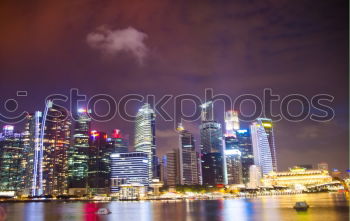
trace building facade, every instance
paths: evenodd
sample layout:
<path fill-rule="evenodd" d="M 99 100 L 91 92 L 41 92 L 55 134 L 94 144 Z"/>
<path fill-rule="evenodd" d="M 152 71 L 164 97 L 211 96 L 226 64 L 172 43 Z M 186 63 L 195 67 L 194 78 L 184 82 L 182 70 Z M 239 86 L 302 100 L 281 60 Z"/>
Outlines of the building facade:
<path fill-rule="evenodd" d="M 210 101 L 201 105 L 202 111 L 202 121 L 200 126 L 201 156 L 201 163 L 202 181 L 204 185 L 208 185 L 212 186 L 226 184 L 226 169 L 224 153 L 223 146 L 223 140 L 221 124 L 220 124 L 213 120 L 213 103 Z"/>
<path fill-rule="evenodd" d="M 179 137 L 179 152 L 180 182 L 181 185 L 196 185 L 200 184 L 199 168 L 198 161 L 199 155 L 196 150 L 195 146 L 195 142 L 193 134 L 186 130 L 181 126 L 178 127 Z"/>
<path fill-rule="evenodd" d="M 227 184 L 231 185 L 234 184 L 241 184 L 243 183 L 242 178 L 242 170 L 241 153 L 239 150 L 238 139 L 234 136 L 226 136 L 225 139 L 225 152 L 224 152 L 226 163 Z"/>
<path fill-rule="evenodd" d="M 151 108 L 149 104 L 144 104 L 139 110 L 136 116 L 135 127 L 135 143 L 134 141 L 136 151 L 146 153 L 148 156 L 149 170 L 148 174 L 150 183 L 153 178 L 157 178 L 158 173 L 157 170 L 156 144 L 155 131 L 155 113 Z"/>
<path fill-rule="evenodd" d="M 263 175 L 270 173 L 272 171 L 277 171 L 277 161 L 276 157 L 275 144 L 273 132 L 273 127 L 271 119 L 262 118 L 258 118 L 256 121 L 251 124 L 251 130 L 252 142 L 254 158 L 254 164 L 260 166 L 262 171 Z"/>
<path fill-rule="evenodd" d="M 89 192 L 93 194 L 99 193 L 100 194 L 104 194 L 109 192 L 110 180 L 110 157 L 112 149 L 107 144 L 107 134 L 103 132 L 99 132 L 94 130 L 90 132 L 89 144 L 88 175 L 88 182 Z"/>
<path fill-rule="evenodd" d="M 114 193 L 118 192 L 120 190 L 120 186 L 124 184 L 140 184 L 144 186 L 149 186 L 150 182 L 149 177 L 149 154 L 142 152 L 132 152 L 128 153 L 114 153 L 110 155 L 110 159 L 111 163 L 110 165 L 111 169 L 110 177 L 111 181 L 111 192 Z"/>
<path fill-rule="evenodd" d="M 74 121 L 73 124 L 73 132 L 72 145 L 69 150 L 68 169 L 68 185 L 70 194 L 75 194 L 78 192 L 84 194 L 86 193 L 88 173 L 89 146 L 89 138 L 90 134 L 91 120 L 88 114 L 89 110 L 82 108 L 76 110 L 73 114 Z"/>
<path fill-rule="evenodd" d="M 238 129 L 240 130 L 236 130 L 236 135 L 238 142 L 238 148 L 241 154 L 242 172 L 242 180 L 244 184 L 248 184 L 250 175 L 249 176 L 250 166 L 254 164 L 254 158 L 252 144 L 250 130 L 248 129 Z"/>
<path fill-rule="evenodd" d="M 14 126 L 8 125 L 4 125 L 2 133 L 0 133 L 0 191 L 5 192 L 13 192 L 13 193 L 21 191 L 23 188 L 23 175 L 24 171 L 23 162 L 23 135 L 20 133 L 14 132 Z"/>

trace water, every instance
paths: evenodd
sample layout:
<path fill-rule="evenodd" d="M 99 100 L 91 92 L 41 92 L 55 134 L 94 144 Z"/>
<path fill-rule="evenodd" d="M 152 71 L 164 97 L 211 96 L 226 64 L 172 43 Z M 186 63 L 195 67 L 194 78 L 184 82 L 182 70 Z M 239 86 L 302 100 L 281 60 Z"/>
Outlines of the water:
<path fill-rule="evenodd" d="M 321 194 L 313 194 L 281 196 L 269 196 L 250 199 L 195 200 L 171 201 L 152 201 L 130 202 L 121 202 L 115 201 L 107 203 L 75 202 L 42 202 L 20 203 L 6 203 L 0 204 L 0 221 L 2 221 L 1 216 L 6 216 L 6 220 L 18 220 L 39 221 L 48 220 L 52 221 L 65 220 L 69 220 L 102 221 L 106 220 L 121 221 L 147 221 L 151 220 L 162 221 L 179 221 L 183 220 L 196 221 L 213 221 L 217 220 L 221 221 L 234 220 L 264 220 L 268 221 L 275 220 L 324 220 L 328 221 L 337 220 L 349 220 L 349 203 L 342 194 L 333 194 L 323 193 Z M 306 200 L 311 208 L 306 212 L 297 212 L 292 208 L 295 202 Z M 108 215 L 97 215 L 93 212 L 99 207 L 106 207 L 110 209 L 112 213 Z"/>

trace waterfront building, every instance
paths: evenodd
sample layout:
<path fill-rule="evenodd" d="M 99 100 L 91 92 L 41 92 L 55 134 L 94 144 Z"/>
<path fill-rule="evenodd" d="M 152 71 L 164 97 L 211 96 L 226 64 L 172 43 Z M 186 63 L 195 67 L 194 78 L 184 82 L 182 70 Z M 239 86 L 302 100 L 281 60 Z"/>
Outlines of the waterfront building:
<path fill-rule="evenodd" d="M 36 195 L 58 195 L 67 194 L 67 185 L 68 169 L 67 164 L 68 150 L 70 146 L 71 122 L 69 118 L 69 113 L 63 108 L 54 104 L 52 101 L 48 101 L 42 116 L 42 121 L 40 131 L 39 148 L 37 156 L 37 168 L 35 176 L 37 177 L 38 182 Z"/>
<path fill-rule="evenodd" d="M 294 167 L 289 169 L 289 171 L 277 172 L 273 172 L 273 171 L 269 173 L 264 175 L 262 181 L 264 186 L 282 186 L 294 188 L 299 188 L 302 186 L 307 186 L 328 183 L 332 181 L 332 177 L 329 174 L 327 170 L 307 170 L 306 168 Z"/>
<path fill-rule="evenodd" d="M 241 153 L 239 150 L 238 141 L 236 137 L 232 136 L 226 136 L 225 139 L 225 152 L 224 152 L 226 164 L 227 184 L 231 185 L 234 184 L 241 184 L 243 183 L 242 178 L 242 170 Z"/>
<path fill-rule="evenodd" d="M 147 194 L 147 187 L 144 186 L 144 185 L 136 183 L 131 183 L 133 184 L 124 184 L 120 185 L 119 198 L 119 200 L 141 200 L 146 198 Z"/>
<path fill-rule="evenodd" d="M 213 120 L 213 103 L 210 101 L 201 105 L 202 111 L 202 121 L 200 126 L 201 156 L 201 163 L 202 181 L 204 185 L 210 185 L 212 186 L 226 184 L 226 169 L 223 146 L 223 140 L 221 124 L 220 124 Z"/>
<path fill-rule="evenodd" d="M 277 164 L 275 148 L 275 144 L 273 131 L 273 127 L 271 119 L 262 118 L 258 118 L 256 121 L 251 124 L 251 133 L 253 150 L 254 158 L 254 164 L 260 166 L 262 171 L 263 175 L 270 173 L 272 171 L 277 171 Z"/>
<path fill-rule="evenodd" d="M 23 135 L 14 131 L 14 126 L 10 125 L 4 125 L 2 133 L 0 133 L 0 192 L 15 193 L 21 191 L 23 187 L 23 168 L 24 170 L 23 163 Z"/>
<path fill-rule="evenodd" d="M 89 143 L 88 174 L 88 182 L 89 192 L 93 194 L 104 194 L 109 192 L 110 176 L 110 157 L 112 149 L 107 144 L 107 134 L 103 132 L 100 132 L 93 130 L 90 133 Z"/>
<path fill-rule="evenodd" d="M 242 172 L 242 180 L 244 184 L 248 184 L 249 182 L 250 174 L 249 176 L 250 166 L 254 164 L 254 158 L 252 144 L 250 130 L 248 129 L 240 129 L 235 131 L 238 142 L 238 148 L 241 154 Z"/>
<path fill-rule="evenodd" d="M 173 188 L 180 184 L 180 171 L 179 154 L 179 150 L 175 149 L 173 151 L 169 152 L 164 156 L 163 155 L 162 164 L 162 172 L 163 170 L 162 179 L 163 183 L 167 186 L 171 188 Z"/>
<path fill-rule="evenodd" d="M 213 186 L 221 185 L 225 184 L 224 169 L 224 158 L 222 153 L 216 152 L 212 152 L 214 153 L 208 153 L 202 154 L 202 169 L 203 183 L 204 185 Z"/>
<path fill-rule="evenodd" d="M 158 173 L 157 170 L 156 144 L 155 131 L 155 114 L 153 109 L 151 109 L 150 105 L 146 103 L 139 110 L 136 116 L 135 127 L 135 148 L 137 152 L 142 152 L 146 153 L 148 157 L 149 169 L 148 176 L 149 174 L 149 183 L 153 178 L 157 178 Z"/>
<path fill-rule="evenodd" d="M 87 187 L 89 148 L 89 138 L 90 134 L 91 120 L 88 114 L 91 111 L 84 108 L 79 108 L 72 114 L 74 115 L 73 132 L 72 146 L 69 150 L 68 169 L 68 178 L 69 194 L 74 195 L 82 195 L 87 193 Z"/>
<path fill-rule="evenodd" d="M 253 188 L 253 189 L 257 188 L 261 186 L 261 180 L 262 176 L 261 169 L 258 165 L 251 165 L 249 171 L 250 178 L 249 179 L 248 188 Z"/>
<path fill-rule="evenodd" d="M 27 115 L 24 127 L 23 136 L 23 168 L 24 168 L 22 177 L 23 185 L 23 195 L 31 196 L 36 194 L 37 186 L 37 180 L 38 182 L 37 175 L 38 158 L 40 139 L 40 131 L 42 120 L 42 112 L 37 111 L 33 114 Z"/>
<path fill-rule="evenodd" d="M 199 175 L 199 168 L 198 161 L 199 155 L 196 150 L 195 146 L 195 142 L 193 134 L 183 128 L 181 124 L 178 128 L 179 136 L 179 169 L 179 174 L 180 178 L 179 180 L 181 185 L 196 185 L 200 184 Z"/>
<path fill-rule="evenodd" d="M 142 152 L 132 152 L 128 153 L 112 153 L 110 156 L 111 165 L 110 163 L 111 171 L 110 175 L 111 183 L 111 192 L 114 193 L 119 191 L 120 185 L 125 184 L 131 184 L 135 183 L 144 185 L 145 186 L 149 186 L 150 183 L 149 178 L 149 154 Z"/>

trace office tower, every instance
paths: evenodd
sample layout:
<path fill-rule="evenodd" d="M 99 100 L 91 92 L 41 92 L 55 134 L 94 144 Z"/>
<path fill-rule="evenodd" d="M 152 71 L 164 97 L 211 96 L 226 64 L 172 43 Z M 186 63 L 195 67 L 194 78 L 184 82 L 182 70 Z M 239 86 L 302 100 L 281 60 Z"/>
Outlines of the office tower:
<path fill-rule="evenodd" d="M 251 124 L 251 132 L 253 149 L 254 159 L 254 164 L 255 164 L 261 167 L 262 173 L 263 175 L 267 174 L 272 171 L 277 171 L 277 165 L 275 149 L 275 145 L 273 133 L 273 127 L 271 119 L 262 118 L 258 118 L 256 121 Z"/>
<path fill-rule="evenodd" d="M 23 135 L 23 167 L 25 168 L 23 172 L 23 183 L 24 181 L 23 190 L 23 194 L 33 196 L 38 195 L 38 188 L 39 178 L 38 174 L 39 168 L 38 169 L 39 164 L 40 140 L 40 135 L 42 119 L 42 112 L 37 111 L 33 114 L 27 115 Z"/>
<path fill-rule="evenodd" d="M 111 165 L 111 173 L 110 177 L 111 181 L 111 192 L 114 193 L 119 191 L 121 185 L 126 184 L 141 184 L 145 186 L 149 186 L 150 182 L 149 177 L 149 154 L 142 152 L 132 152 L 130 153 L 114 153 L 110 155 Z"/>
<path fill-rule="evenodd" d="M 201 157 L 202 181 L 204 185 L 212 185 L 225 184 L 226 172 L 225 160 L 223 156 L 223 146 L 222 129 L 220 124 L 213 120 L 213 103 L 210 101 L 201 105 L 202 111 L 202 121 L 200 127 L 201 153 Z"/>
<path fill-rule="evenodd" d="M 136 116 L 135 129 L 135 148 L 137 152 L 143 152 L 147 154 L 149 158 L 149 181 L 151 182 L 152 178 L 156 178 L 157 172 L 156 144 L 155 139 L 155 112 L 151 109 L 150 105 L 146 103 L 139 110 Z"/>
<path fill-rule="evenodd" d="M 73 195 L 74 194 L 86 194 L 88 171 L 88 162 L 89 144 L 89 140 L 91 120 L 88 114 L 89 110 L 81 108 L 72 113 L 74 115 L 73 130 L 73 134 L 72 145 L 69 151 L 68 170 L 69 173 L 68 178 L 69 193 Z"/>
<path fill-rule="evenodd" d="M 239 119 L 238 116 L 238 112 L 236 111 L 230 110 L 225 112 L 225 127 L 226 131 L 225 135 L 228 136 L 235 136 L 235 131 L 240 129 Z"/>
<path fill-rule="evenodd" d="M 224 152 L 226 164 L 227 184 L 241 184 L 242 182 L 242 170 L 241 153 L 239 150 L 239 145 L 238 140 L 236 137 L 232 136 L 226 136 L 225 139 L 225 152 Z"/>
<path fill-rule="evenodd" d="M 183 128 L 181 124 L 178 128 L 179 136 L 179 152 L 180 180 L 180 184 L 183 185 L 196 185 L 200 184 L 199 175 L 199 171 L 198 160 L 199 156 L 195 148 L 195 141 L 192 133 L 191 133 Z"/>
<path fill-rule="evenodd" d="M 127 153 L 129 144 L 128 141 L 128 137 L 124 135 L 123 136 L 119 129 L 114 129 L 112 135 L 110 138 L 107 138 L 107 142 L 108 146 L 112 149 L 112 153 Z"/>
<path fill-rule="evenodd" d="M 2 134 L 0 134 L 0 191 L 11 191 L 14 193 L 22 190 L 23 166 L 22 164 L 23 160 L 23 138 L 21 133 L 14 132 L 14 127 L 10 125 L 3 126 Z"/>
<path fill-rule="evenodd" d="M 111 147 L 107 145 L 107 134 L 103 132 L 98 132 L 94 130 L 90 132 L 89 144 L 88 161 L 88 182 L 89 192 L 93 194 L 104 194 L 109 192 L 110 170 L 110 157 L 112 149 Z"/>
<path fill-rule="evenodd" d="M 42 115 L 39 136 L 39 141 L 38 146 L 35 146 L 34 162 L 33 187 L 32 194 L 37 196 L 42 195 L 59 195 L 67 193 L 67 174 L 68 176 L 67 159 L 68 155 L 67 152 L 70 145 L 70 129 L 71 123 L 68 117 L 69 115 L 64 108 L 55 105 L 52 101 L 48 101 L 45 106 L 45 110 Z"/>
<path fill-rule="evenodd" d="M 249 182 L 249 171 L 250 166 L 254 164 L 254 158 L 252 145 L 251 136 L 249 129 L 239 129 L 241 130 L 236 130 L 236 135 L 238 142 L 238 146 L 240 153 L 241 151 L 242 172 L 242 180 L 244 184 L 250 183 Z"/>
<path fill-rule="evenodd" d="M 328 169 L 328 163 L 322 162 L 320 163 L 318 163 L 318 170 L 324 170 L 328 171 L 329 167 Z"/>
<path fill-rule="evenodd" d="M 259 166 L 255 165 L 251 165 L 250 168 L 249 174 L 250 176 L 248 186 L 250 188 L 259 188 L 257 187 L 261 186 L 261 177 L 262 179 L 261 168 Z"/>
<path fill-rule="evenodd" d="M 173 188 L 180 184 L 180 171 L 179 150 L 174 149 L 170 152 L 169 152 L 164 156 L 163 157 L 162 163 L 163 169 L 162 168 L 163 172 L 162 180 L 166 186 Z"/>

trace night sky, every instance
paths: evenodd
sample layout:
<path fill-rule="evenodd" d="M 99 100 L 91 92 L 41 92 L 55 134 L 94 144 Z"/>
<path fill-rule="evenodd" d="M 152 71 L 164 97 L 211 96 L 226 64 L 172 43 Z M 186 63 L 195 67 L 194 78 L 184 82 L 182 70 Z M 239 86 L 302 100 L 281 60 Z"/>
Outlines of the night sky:
<path fill-rule="evenodd" d="M 275 123 L 275 135 L 279 170 L 299 164 L 315 164 L 328 161 L 330 168 L 346 169 L 348 165 L 348 107 L 349 103 L 348 90 L 348 0 L 306 0 L 302 1 L 284 0 L 224 0 L 172 1 L 168 0 L 146 1 L 123 0 L 113 1 L 89 0 L 63 0 L 59 1 L 39 0 L 1 0 L 0 5 L 0 91 L 1 113 L 5 113 L 3 106 L 5 99 L 14 98 L 19 101 L 19 110 L 35 111 L 43 109 L 45 96 L 55 93 L 69 94 L 69 88 L 78 88 L 80 92 L 91 96 L 98 93 L 107 93 L 118 99 L 129 93 L 137 93 L 142 95 L 153 94 L 158 98 L 165 94 L 176 95 L 190 93 L 203 97 L 205 88 L 213 88 L 215 93 L 225 93 L 234 98 L 245 93 L 251 93 L 261 97 L 265 88 L 271 88 L 275 94 L 283 96 L 293 93 L 301 93 L 309 98 L 321 92 L 335 96 L 331 105 L 335 110 L 335 119 L 326 123 L 320 123 L 309 120 L 294 123 L 283 120 Z M 178 146 L 178 138 L 172 124 L 157 117 L 157 147 L 159 156 Z M 93 124 L 94 129 L 110 132 L 113 128 L 118 128 L 133 137 L 134 125 L 117 117 L 110 122 Z M 198 129 L 199 121 L 184 123 L 196 136 L 199 147 Z M 223 107 L 219 103 L 215 109 L 216 120 L 223 122 Z M 28 98 L 16 98 L 17 90 L 28 90 Z M 130 111 L 136 112 L 140 104 L 130 102 Z M 167 108 L 171 113 L 174 107 L 170 102 Z M 241 111 L 250 111 L 247 103 Z M 189 104 L 186 108 L 189 112 L 194 107 Z M 278 104 L 274 108 L 275 113 L 279 112 Z"/>

